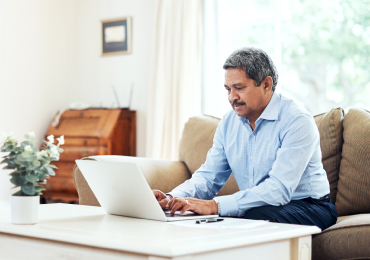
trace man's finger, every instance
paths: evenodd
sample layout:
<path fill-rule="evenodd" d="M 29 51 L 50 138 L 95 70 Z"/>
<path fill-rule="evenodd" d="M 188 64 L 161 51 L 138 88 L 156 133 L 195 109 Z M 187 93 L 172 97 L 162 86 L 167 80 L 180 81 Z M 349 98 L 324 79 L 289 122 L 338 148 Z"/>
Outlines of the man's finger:
<path fill-rule="evenodd" d="M 162 209 L 167 209 L 168 207 L 167 206 L 168 202 L 167 199 L 163 199 L 159 201 L 159 203 Z"/>
<path fill-rule="evenodd" d="M 182 199 L 178 199 L 180 200 L 177 200 L 175 204 L 172 204 L 171 210 L 171 214 L 173 214 L 177 211 L 181 211 L 182 210 L 184 206 L 188 205 L 188 204 L 187 200 Z"/>
<path fill-rule="evenodd" d="M 172 199 L 168 202 L 168 207 L 171 208 L 173 207 L 171 206 L 179 200 L 180 199 L 176 197 Z"/>
<path fill-rule="evenodd" d="M 177 200 L 176 202 L 172 204 L 171 209 L 171 214 L 173 214 L 177 211 L 180 211 L 184 205 L 183 202 L 184 204 L 183 200 Z"/>
<path fill-rule="evenodd" d="M 192 211 L 192 206 L 188 200 L 185 200 L 186 203 L 181 210 L 180 213 L 183 214 L 187 211 L 190 211 L 188 210 Z"/>
<path fill-rule="evenodd" d="M 153 193 L 157 200 L 158 201 L 162 200 L 166 198 L 166 196 L 162 191 L 158 190 L 152 190 Z"/>

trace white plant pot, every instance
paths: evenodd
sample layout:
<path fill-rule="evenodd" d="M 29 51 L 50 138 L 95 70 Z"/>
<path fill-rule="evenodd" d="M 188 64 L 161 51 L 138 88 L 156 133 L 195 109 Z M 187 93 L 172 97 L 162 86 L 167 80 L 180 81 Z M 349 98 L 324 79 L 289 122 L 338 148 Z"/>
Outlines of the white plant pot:
<path fill-rule="evenodd" d="M 38 213 L 40 201 L 40 196 L 11 196 L 11 222 L 14 224 L 36 224 L 38 221 Z"/>

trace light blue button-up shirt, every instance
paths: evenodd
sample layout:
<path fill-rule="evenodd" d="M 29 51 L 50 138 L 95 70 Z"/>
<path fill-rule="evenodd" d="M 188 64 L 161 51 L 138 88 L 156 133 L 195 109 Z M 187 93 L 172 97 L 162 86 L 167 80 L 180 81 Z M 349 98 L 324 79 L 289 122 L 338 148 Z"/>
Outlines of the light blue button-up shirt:
<path fill-rule="evenodd" d="M 311 197 L 317 199 L 329 193 L 329 185 L 326 174 L 321 161 L 322 157 L 320 146 L 319 133 L 313 118 L 303 107 L 279 94 L 273 93 L 270 102 L 255 123 L 255 130 L 251 128 L 248 118 L 240 117 L 232 110 L 225 114 L 219 123 L 215 134 L 212 147 L 208 152 L 206 162 L 193 174 L 192 178 L 175 188 L 170 194 L 174 197 L 193 197 L 201 199 L 211 199 L 218 193 L 233 172 L 240 191 L 230 195 L 218 197 L 222 216 L 236 216 L 243 217 L 246 211 L 252 208 L 267 205 L 284 205 L 291 201 Z"/>

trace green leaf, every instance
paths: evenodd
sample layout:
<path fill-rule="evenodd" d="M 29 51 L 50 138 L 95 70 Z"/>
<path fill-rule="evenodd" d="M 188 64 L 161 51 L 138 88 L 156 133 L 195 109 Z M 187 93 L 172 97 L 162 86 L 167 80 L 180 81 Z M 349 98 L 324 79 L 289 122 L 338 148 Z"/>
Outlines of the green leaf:
<path fill-rule="evenodd" d="M 8 165 L 2 168 L 3 169 L 16 169 L 16 167 L 9 167 Z"/>
<path fill-rule="evenodd" d="M 34 185 L 32 184 L 27 184 L 23 186 L 22 185 L 21 191 L 27 195 L 33 196 L 33 194 L 34 196 L 36 191 Z"/>
<path fill-rule="evenodd" d="M 19 165 L 22 165 L 23 162 L 17 159 L 14 159 L 14 162 Z"/>
<path fill-rule="evenodd" d="M 21 190 L 17 191 L 17 192 L 12 195 L 14 196 L 25 196 L 25 194 L 21 191 L 23 190 Z"/>
<path fill-rule="evenodd" d="M 23 151 L 21 155 L 24 159 L 25 157 L 25 161 L 26 159 L 28 162 L 30 155 L 29 153 L 24 151 L 24 153 Z"/>
<path fill-rule="evenodd" d="M 5 152 L 12 152 L 14 150 L 14 146 L 12 145 L 10 145 L 6 147 Z"/>
<path fill-rule="evenodd" d="M 54 165 L 49 164 L 48 166 L 55 169 L 58 169 L 58 167 Z"/>
<path fill-rule="evenodd" d="M 24 176 L 20 174 L 21 175 L 16 175 L 14 176 L 10 179 L 11 183 L 12 183 L 17 186 L 21 186 L 25 184 L 26 182 L 25 176 Z"/>
<path fill-rule="evenodd" d="M 18 160 L 21 162 L 23 162 L 27 161 L 27 158 L 23 156 L 24 153 L 20 154 L 18 154 L 16 158 Z"/>
<path fill-rule="evenodd" d="M 10 168 L 15 168 L 17 166 L 14 161 L 15 160 L 11 160 L 9 159 L 8 158 L 7 163 Z"/>
<path fill-rule="evenodd" d="M 17 170 L 12 172 L 8 175 L 12 176 L 16 176 L 22 174 Z"/>
<path fill-rule="evenodd" d="M 38 176 L 39 180 L 43 181 L 43 179 L 44 181 L 47 176 L 47 174 L 45 173 L 39 173 Z"/>
<path fill-rule="evenodd" d="M 38 191 L 46 190 L 46 188 L 42 186 L 38 185 L 39 186 L 35 186 L 35 190 Z"/>
<path fill-rule="evenodd" d="M 21 148 L 24 149 L 24 147 L 28 146 L 26 145 L 31 145 L 29 146 L 33 147 L 33 142 L 31 142 L 27 140 L 25 142 L 24 140 L 21 144 Z"/>
<path fill-rule="evenodd" d="M 48 166 L 44 168 L 47 170 L 47 174 L 51 176 L 55 176 L 55 171 L 54 173 L 53 169 Z"/>
<path fill-rule="evenodd" d="M 31 183 L 33 183 L 37 182 L 37 181 L 39 178 L 37 174 L 28 174 L 25 176 L 25 180 Z"/>
<path fill-rule="evenodd" d="M 15 152 L 11 152 L 7 157 L 10 159 L 15 159 L 16 155 L 16 153 Z"/>
<path fill-rule="evenodd" d="M 33 161 L 37 159 L 37 156 L 35 154 L 31 154 L 29 158 L 30 161 Z"/>
<path fill-rule="evenodd" d="M 19 153 L 23 151 L 24 150 L 20 147 L 16 147 L 14 150 L 14 152 Z"/>
<path fill-rule="evenodd" d="M 41 166 L 41 165 L 40 161 L 36 160 L 34 160 L 33 163 L 33 165 L 37 167 Z"/>

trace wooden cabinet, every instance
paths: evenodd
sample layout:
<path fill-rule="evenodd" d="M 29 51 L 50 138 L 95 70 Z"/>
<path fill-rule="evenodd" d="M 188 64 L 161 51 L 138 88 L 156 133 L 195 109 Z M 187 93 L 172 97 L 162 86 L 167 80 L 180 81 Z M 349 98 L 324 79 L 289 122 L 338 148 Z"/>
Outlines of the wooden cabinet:
<path fill-rule="evenodd" d="M 78 203 L 78 196 L 73 179 L 73 171 L 75 164 L 75 160 L 94 155 L 119 155 L 136 156 L 136 112 L 128 109 L 89 109 L 87 110 L 69 110 L 63 113 L 59 120 L 59 124 L 55 126 L 51 124 L 45 136 L 53 135 L 57 138 L 64 134 L 65 144 L 60 147 L 65 150 L 60 156 L 60 161 L 51 163 L 57 166 L 56 175 L 48 179 L 45 185 L 47 190 L 43 191 L 42 200 L 48 202 L 52 202 L 61 201 L 69 203 Z"/>

